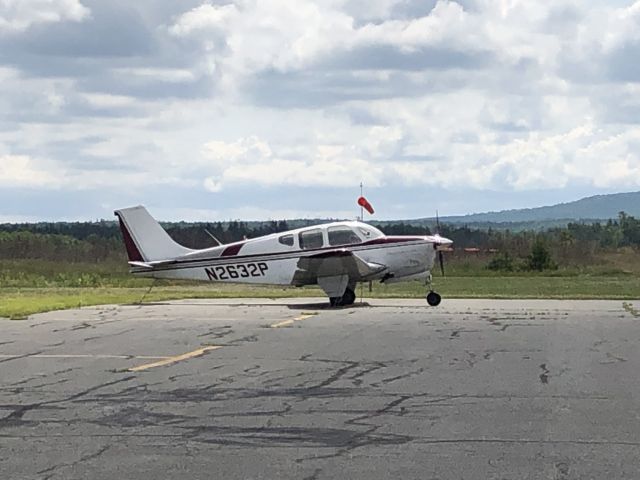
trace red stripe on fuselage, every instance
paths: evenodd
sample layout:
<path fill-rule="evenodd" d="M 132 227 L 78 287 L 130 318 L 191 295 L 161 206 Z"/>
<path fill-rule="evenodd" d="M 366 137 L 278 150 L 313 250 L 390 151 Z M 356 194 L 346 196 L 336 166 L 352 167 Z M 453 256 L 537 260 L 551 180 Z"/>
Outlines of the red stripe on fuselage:
<path fill-rule="evenodd" d="M 221 256 L 233 256 L 238 255 L 239 252 L 244 244 L 245 243 L 241 243 L 239 244 L 231 245 L 225 248 L 221 254 Z"/>
<path fill-rule="evenodd" d="M 329 257 L 337 250 L 342 250 L 346 251 L 345 255 L 349 255 L 353 248 L 353 253 L 357 253 L 363 247 L 381 245 L 377 248 L 392 248 L 408 242 L 414 242 L 418 241 L 429 243 L 424 237 L 415 236 L 411 237 L 407 236 L 396 236 L 394 237 L 384 237 L 357 244 L 332 247 L 325 247 L 316 249 L 261 253 L 237 256 L 237 258 L 224 258 L 224 256 L 183 260 L 177 260 L 176 264 L 181 268 L 199 268 L 201 264 L 194 267 L 190 264 L 195 264 L 207 263 L 207 265 L 215 265 L 219 260 L 223 263 L 227 263 L 235 261 L 240 262 L 246 262 L 258 258 L 265 258 L 265 262 L 270 257 L 281 257 L 276 259 L 308 257 L 317 257 L 326 253 Z M 158 271 L 175 269 L 175 265 L 169 268 L 159 267 Z M 234 256 L 227 253 L 226 257 Z"/>

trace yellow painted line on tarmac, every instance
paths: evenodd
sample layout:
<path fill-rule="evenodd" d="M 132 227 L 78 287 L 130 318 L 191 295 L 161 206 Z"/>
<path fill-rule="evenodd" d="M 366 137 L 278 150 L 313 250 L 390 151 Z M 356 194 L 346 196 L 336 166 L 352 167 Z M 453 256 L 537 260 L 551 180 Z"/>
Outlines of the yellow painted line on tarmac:
<path fill-rule="evenodd" d="M 317 315 L 317 313 L 309 313 L 307 314 L 303 314 L 299 316 L 292 319 L 290 319 L 278 322 L 270 325 L 271 328 L 278 328 L 293 325 L 294 323 L 295 322 L 304 320 Z"/>
<path fill-rule="evenodd" d="M 175 363 L 184 360 L 192 358 L 198 357 L 208 352 L 222 347 L 218 346 L 207 346 L 179 355 L 165 358 L 159 361 L 141 365 L 139 366 L 128 369 L 128 371 L 135 372 L 143 371 L 149 369 L 153 368 L 167 365 Z"/>
<path fill-rule="evenodd" d="M 290 320 L 286 320 L 275 323 L 269 326 L 272 328 L 278 328 L 286 326 L 291 325 L 295 322 L 294 321 L 293 319 L 288 319 Z"/>

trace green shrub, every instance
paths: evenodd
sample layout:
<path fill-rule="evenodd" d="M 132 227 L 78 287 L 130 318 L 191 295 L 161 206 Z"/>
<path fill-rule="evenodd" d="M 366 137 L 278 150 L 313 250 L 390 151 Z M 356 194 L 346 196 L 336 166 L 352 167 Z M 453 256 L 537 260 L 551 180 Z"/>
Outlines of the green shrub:
<path fill-rule="evenodd" d="M 504 252 L 497 255 L 488 263 L 487 268 L 493 271 L 503 271 L 510 272 L 514 271 L 514 261 L 508 252 Z"/>
<path fill-rule="evenodd" d="M 531 271 L 557 270 L 558 266 L 552 259 L 549 250 L 543 240 L 539 238 L 535 242 L 532 247 L 531 253 L 527 256 L 526 268 Z"/>

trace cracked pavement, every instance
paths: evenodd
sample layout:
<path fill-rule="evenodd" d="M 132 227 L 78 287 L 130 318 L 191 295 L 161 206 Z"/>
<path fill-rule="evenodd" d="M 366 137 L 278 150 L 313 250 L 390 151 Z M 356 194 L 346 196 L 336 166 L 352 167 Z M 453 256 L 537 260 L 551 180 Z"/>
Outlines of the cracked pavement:
<path fill-rule="evenodd" d="M 25 321 L 2 320 L 0 351 L 0 479 L 39 479 L 188 478 L 283 478 L 528 479 L 637 478 L 640 467 L 640 387 L 637 376 L 640 366 L 640 302 L 602 301 L 562 301 L 446 300 L 436 309 L 414 300 L 370 300 L 371 305 L 331 310 L 320 299 L 260 300 L 173 301 L 139 306 L 95 307 L 36 315 Z M 163 365 L 136 372 L 129 369 L 160 360 Z"/>

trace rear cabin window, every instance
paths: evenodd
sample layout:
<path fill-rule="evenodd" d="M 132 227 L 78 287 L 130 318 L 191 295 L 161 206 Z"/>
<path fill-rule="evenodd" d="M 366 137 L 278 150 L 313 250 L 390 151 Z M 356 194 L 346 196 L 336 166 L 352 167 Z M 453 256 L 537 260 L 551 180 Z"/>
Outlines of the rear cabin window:
<path fill-rule="evenodd" d="M 287 234 L 289 235 L 284 235 L 279 237 L 279 243 L 280 243 L 287 246 L 293 246 L 294 244 L 294 236 L 291 234 Z"/>
<path fill-rule="evenodd" d="M 355 244 L 363 242 L 358 235 L 350 228 L 345 226 L 338 226 L 334 227 L 328 227 L 328 237 L 330 246 L 348 245 Z"/>
<path fill-rule="evenodd" d="M 314 229 L 299 233 L 299 238 L 300 248 L 305 249 L 310 249 L 321 248 L 323 245 L 323 238 L 321 229 Z"/>

